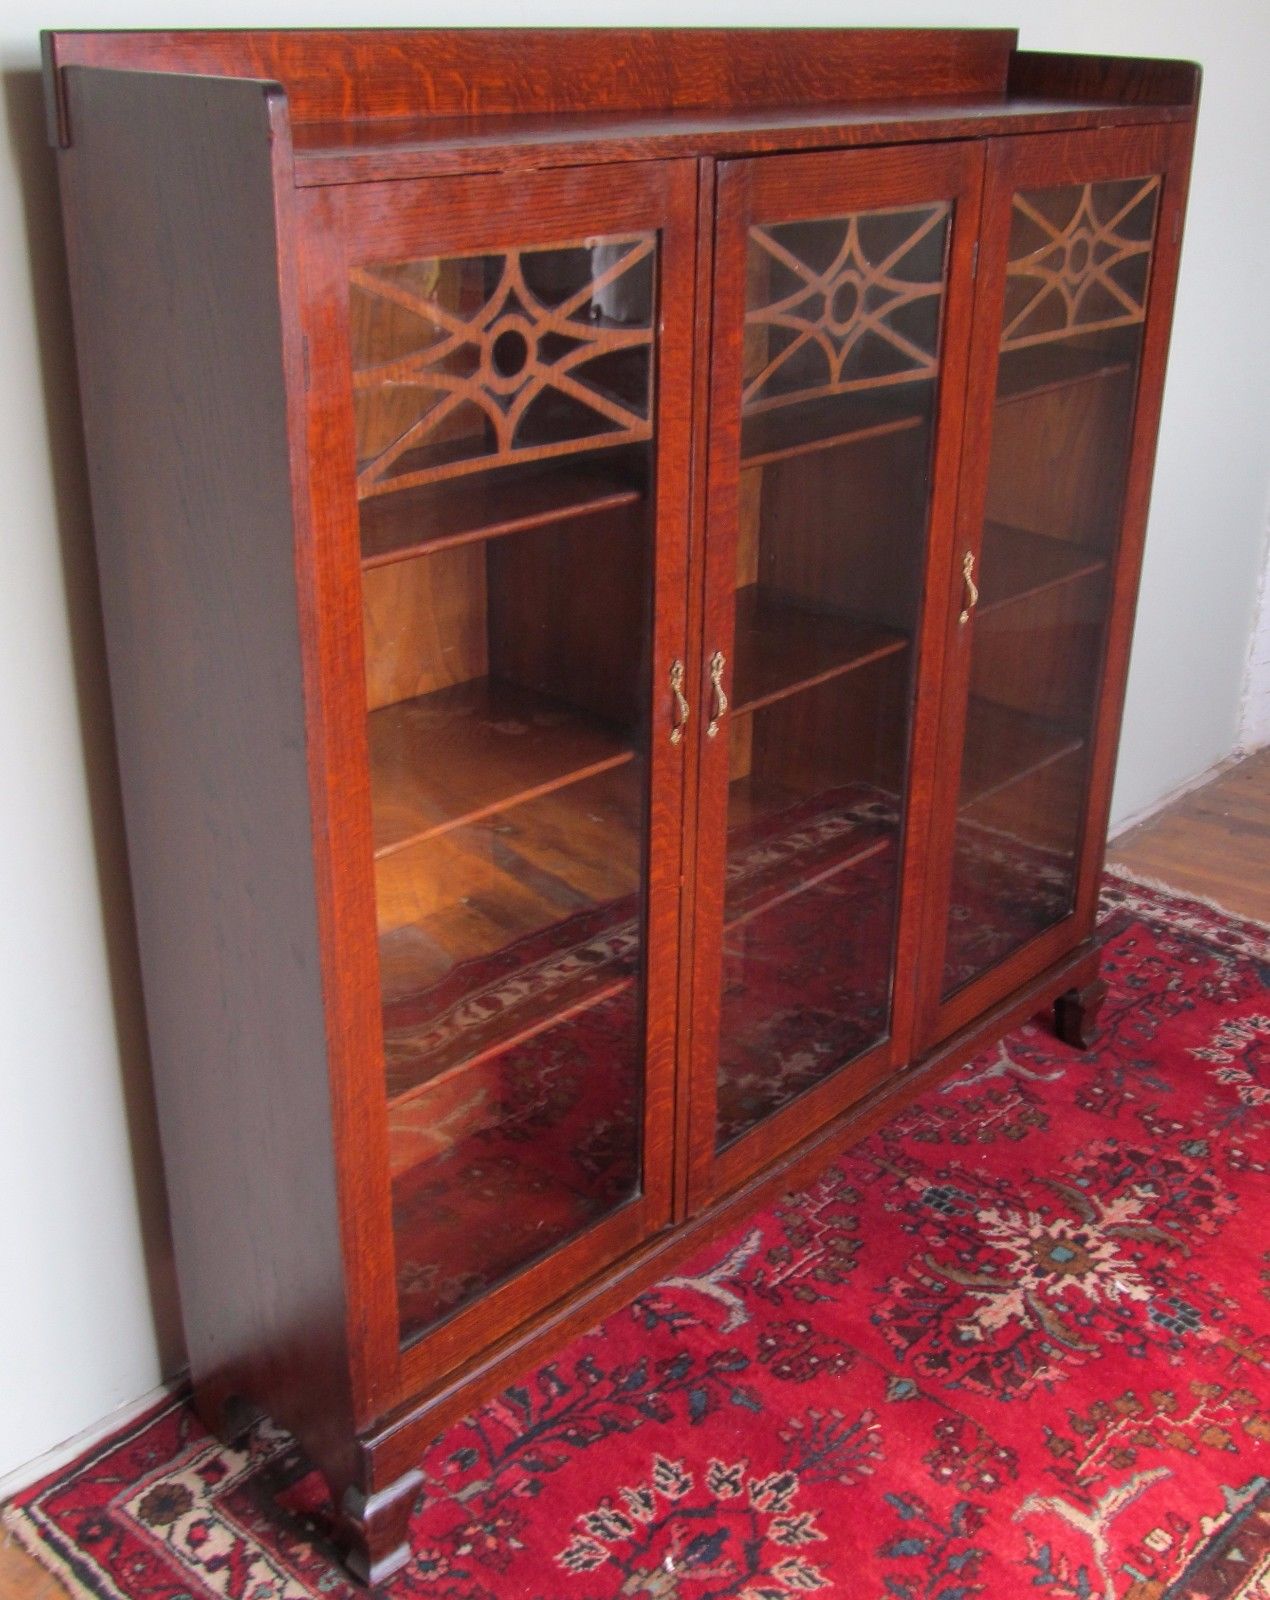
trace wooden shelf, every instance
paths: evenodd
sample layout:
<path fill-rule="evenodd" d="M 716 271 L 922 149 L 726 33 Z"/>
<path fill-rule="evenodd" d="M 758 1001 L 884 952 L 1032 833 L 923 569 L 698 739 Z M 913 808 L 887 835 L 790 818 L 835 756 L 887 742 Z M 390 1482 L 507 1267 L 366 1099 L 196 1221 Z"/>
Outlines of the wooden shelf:
<path fill-rule="evenodd" d="M 862 824 L 858 834 L 818 853 L 814 861 L 805 861 L 798 874 L 760 886 L 751 886 L 747 894 L 728 897 L 725 909 L 724 926 L 728 929 L 734 928 L 768 912 L 785 902 L 838 874 L 858 866 L 889 849 L 892 841 L 890 833 Z"/>
<path fill-rule="evenodd" d="M 637 503 L 644 497 L 640 484 L 641 461 L 630 450 L 617 450 L 582 459 L 570 458 L 473 474 L 457 483 L 452 481 L 378 494 L 361 502 L 360 517 L 362 566 L 369 569 L 428 552 L 609 511 Z"/>
<path fill-rule="evenodd" d="M 800 893 L 887 850 L 894 840 L 895 824 L 859 814 L 860 793 L 849 801 L 841 792 L 820 797 L 750 775 L 732 780 L 728 798 L 729 844 L 724 926 L 737 927 Z M 757 861 L 738 873 L 749 851 L 757 851 Z M 794 846 L 786 855 L 781 848 L 788 843 Z M 824 823 L 843 824 L 825 830 Z"/>
<path fill-rule="evenodd" d="M 871 391 L 856 391 L 801 401 L 743 417 L 741 467 L 755 467 L 821 450 L 924 426 L 931 415 L 932 380 L 926 379 Z"/>
<path fill-rule="evenodd" d="M 1058 723 L 972 696 L 968 712 L 959 809 L 963 811 L 991 794 L 1034 773 L 1081 747 L 1084 741 L 1077 732 Z"/>
<path fill-rule="evenodd" d="M 805 605 L 772 594 L 760 585 L 748 585 L 736 591 L 733 699 L 734 715 L 744 714 L 908 647 L 905 635 L 877 624 L 808 609 Z"/>
<path fill-rule="evenodd" d="M 573 1020 L 597 1005 L 615 999 L 633 987 L 634 975 L 610 972 L 606 979 L 598 970 L 588 974 L 571 1000 L 541 1007 L 535 1015 L 527 1016 L 519 1030 L 492 1035 L 478 1045 L 469 1045 L 446 1052 L 429 1052 L 427 1056 L 418 1055 L 410 1062 L 388 1058 L 387 1075 L 390 1129 L 395 1132 L 410 1115 L 410 1106 L 441 1091 L 456 1075 L 462 1076 L 486 1066 L 551 1029 Z M 386 1037 L 386 1050 L 393 1041 Z M 394 1167 L 401 1157 L 394 1156 Z"/>
<path fill-rule="evenodd" d="M 488 1060 L 621 992 L 633 982 L 641 946 L 639 927 L 642 795 L 636 767 L 631 763 L 395 852 L 377 863 L 376 880 L 387 1089 L 391 1103 L 402 1102 L 450 1074 Z"/>
<path fill-rule="evenodd" d="M 1024 400 L 1058 388 L 1129 373 L 1134 363 L 1135 353 L 1123 343 L 1099 350 L 1056 341 L 1048 344 L 1038 344 L 1004 352 L 1000 358 L 996 398 L 997 405 Z"/>
<path fill-rule="evenodd" d="M 497 680 L 479 679 L 376 710 L 368 715 L 374 843 L 377 858 L 509 806 L 539 796 L 633 760 L 633 750 L 621 730 L 567 704 Z"/>
<path fill-rule="evenodd" d="M 980 565 L 980 589 L 979 614 L 1106 569 L 1107 559 L 1081 545 L 999 522 L 989 521 L 985 524 Z"/>

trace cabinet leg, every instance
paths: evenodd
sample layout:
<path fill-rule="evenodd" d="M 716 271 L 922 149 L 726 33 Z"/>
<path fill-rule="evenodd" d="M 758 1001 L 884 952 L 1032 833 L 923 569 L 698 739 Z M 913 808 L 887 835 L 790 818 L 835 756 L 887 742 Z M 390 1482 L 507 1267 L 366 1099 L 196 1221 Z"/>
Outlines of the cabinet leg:
<path fill-rule="evenodd" d="M 1059 1039 L 1077 1049 L 1088 1050 L 1092 1047 L 1096 1034 L 1097 1017 L 1107 993 L 1107 984 L 1100 978 L 1095 978 L 1083 987 L 1070 989 L 1054 1001 L 1054 1027 Z"/>
<path fill-rule="evenodd" d="M 422 1472 L 410 1470 L 385 1489 L 369 1496 L 352 1486 L 346 1490 L 340 1503 L 339 1541 L 346 1566 L 352 1575 L 362 1583 L 371 1586 L 382 1583 L 403 1567 L 411 1556 L 407 1535 L 409 1519 L 423 1481 Z"/>
<path fill-rule="evenodd" d="M 227 1446 L 238 1446 L 266 1415 L 262 1409 L 238 1394 L 205 1383 L 196 1385 L 194 1393 L 194 1407 L 201 1421 L 208 1431 Z"/>

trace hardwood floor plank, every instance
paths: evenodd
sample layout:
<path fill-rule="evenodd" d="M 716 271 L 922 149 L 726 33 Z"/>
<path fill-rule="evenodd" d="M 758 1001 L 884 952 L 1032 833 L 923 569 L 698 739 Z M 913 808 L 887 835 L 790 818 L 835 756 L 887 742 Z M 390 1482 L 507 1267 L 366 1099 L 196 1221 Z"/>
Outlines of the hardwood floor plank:
<path fill-rule="evenodd" d="M 9 1533 L 0 1530 L 0 1594 L 7 1600 L 67 1600 L 68 1591 L 48 1572 L 19 1546 Z"/>
<path fill-rule="evenodd" d="M 1108 852 L 1109 865 L 1162 881 L 1182 891 L 1211 899 L 1235 914 L 1270 923 L 1270 747 L 1242 760 L 1196 791 L 1182 797 L 1158 814 L 1120 836 Z"/>

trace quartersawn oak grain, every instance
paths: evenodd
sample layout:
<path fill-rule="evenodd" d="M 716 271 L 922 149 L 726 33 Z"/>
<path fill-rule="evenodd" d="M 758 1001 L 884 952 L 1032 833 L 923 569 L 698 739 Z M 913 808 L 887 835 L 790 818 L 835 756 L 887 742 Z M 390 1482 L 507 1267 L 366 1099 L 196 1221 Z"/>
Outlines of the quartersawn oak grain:
<path fill-rule="evenodd" d="M 50 134 L 58 145 L 107 632 L 152 1047 L 192 1368 L 202 1415 L 228 1435 L 266 1411 L 293 1432 L 332 1485 L 350 1570 L 374 1583 L 403 1563 L 419 1453 L 430 1434 L 769 1194 L 801 1180 L 962 1058 L 1038 1007 L 1060 1000 L 1059 1027 L 1080 1038 L 1098 997 L 1093 915 L 1140 558 L 1198 87 L 1192 65 L 1018 53 L 1010 30 L 302 31 L 57 34 L 44 37 Z M 574 705 L 642 740 L 644 913 L 642 1191 L 634 1200 L 402 1348 L 398 1314 L 377 944 L 367 654 L 413 610 L 417 660 L 370 663 L 375 707 L 498 672 L 548 698 L 583 676 Z M 981 519 L 1011 187 L 1146 172 L 1165 177 L 1116 541 L 1094 561 L 1027 528 L 984 588 L 987 613 L 1106 586 L 1107 646 L 1084 670 L 1096 687 L 1074 912 L 941 1007 L 937 994 L 969 680 L 960 563 Z M 723 723 L 796 705 L 797 684 L 868 685 L 875 721 L 896 717 L 896 675 L 915 659 L 890 1033 L 878 1046 L 715 1156 L 713 1123 L 724 895 L 728 738 L 710 739 L 711 657 L 733 655 L 735 593 L 759 655 Z M 376 260 L 488 252 L 634 232 L 658 237 L 655 471 L 614 455 L 603 473 L 548 481 L 532 463 L 486 494 L 428 482 L 359 516 L 350 367 L 349 269 Z M 845 543 L 861 595 L 906 586 L 922 599 L 912 639 L 746 611 L 741 507 L 759 475 L 795 524 L 825 498 L 829 445 L 768 429 L 744 466 L 738 402 L 747 225 L 926 201 L 954 207 L 934 422 L 884 418 L 842 449 L 877 453 L 856 481 L 882 528 L 892 482 L 931 473 L 925 561 L 916 573 Z M 1009 398 L 1016 433 L 1039 416 L 1050 433 L 1123 410 L 1129 368 L 1077 372 L 1069 359 Z M 554 794 L 587 766 L 485 783 L 447 771 L 404 794 L 406 837 L 435 830 L 429 806 L 475 816 L 526 793 Z M 1001 785 L 1074 758 L 1018 722 L 993 751 L 968 752 L 989 815 Z M 647 577 L 647 703 L 623 701 L 620 647 Z M 847 581 L 794 540 L 780 567 L 796 607 Z M 457 642 L 441 625 L 471 602 L 471 618 L 498 617 L 497 651 L 471 625 Z M 682 662 L 688 737 L 672 743 L 671 663 Z M 523 552 L 534 539 L 578 585 L 551 583 Z M 644 516 L 654 527 L 651 564 L 638 557 Z M 794 753 L 804 712 L 791 713 L 784 741 Z"/>

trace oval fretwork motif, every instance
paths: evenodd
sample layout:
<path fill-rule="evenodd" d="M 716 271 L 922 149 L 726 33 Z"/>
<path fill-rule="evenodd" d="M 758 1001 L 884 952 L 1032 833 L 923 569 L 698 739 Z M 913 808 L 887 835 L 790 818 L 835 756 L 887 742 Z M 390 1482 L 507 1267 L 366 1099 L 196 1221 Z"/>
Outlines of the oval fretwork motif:
<path fill-rule="evenodd" d="M 936 376 L 949 205 L 942 203 L 844 216 L 754 227 L 749 230 L 749 306 L 747 310 L 743 407 L 748 414 L 805 400 Z"/>
<path fill-rule="evenodd" d="M 1160 178 L 1156 176 L 1024 192 L 1014 194 L 1002 342 L 1002 350 L 1083 333 L 1139 324 L 1144 318 Z"/>
<path fill-rule="evenodd" d="M 359 496 L 365 497 L 494 467 L 650 439 L 652 432 L 655 236 L 644 234 L 489 254 L 358 265 L 350 273 L 350 315 Z"/>

